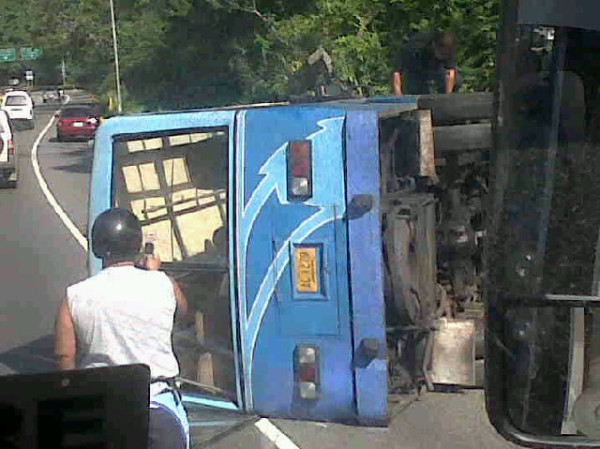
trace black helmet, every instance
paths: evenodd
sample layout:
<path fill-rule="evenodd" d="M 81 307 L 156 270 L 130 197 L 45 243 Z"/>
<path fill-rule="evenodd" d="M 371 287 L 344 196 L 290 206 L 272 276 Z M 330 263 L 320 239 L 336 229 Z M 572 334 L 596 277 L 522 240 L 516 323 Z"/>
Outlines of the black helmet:
<path fill-rule="evenodd" d="M 140 253 L 142 241 L 142 231 L 140 223 L 136 216 L 128 210 L 119 208 L 112 208 L 100 214 L 94 222 L 92 229 L 92 249 L 95 256 L 99 258 L 110 260 L 131 258 Z"/>

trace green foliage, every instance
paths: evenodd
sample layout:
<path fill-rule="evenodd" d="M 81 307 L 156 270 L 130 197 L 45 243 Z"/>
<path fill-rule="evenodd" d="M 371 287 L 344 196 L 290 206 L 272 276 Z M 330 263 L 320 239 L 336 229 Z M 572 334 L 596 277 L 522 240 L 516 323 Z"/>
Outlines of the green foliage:
<path fill-rule="evenodd" d="M 499 1 L 495 0 L 390 0 L 390 14 L 386 19 L 386 27 L 389 31 L 387 42 L 390 50 L 390 57 L 399 52 L 402 45 L 410 33 L 429 30 L 450 31 L 455 32 L 457 39 L 457 64 L 464 77 L 463 91 L 479 91 L 490 90 L 493 86 L 493 80 L 495 69 L 496 37 L 496 30 L 499 22 Z"/>
<path fill-rule="evenodd" d="M 307 57 L 321 47 L 332 57 L 334 79 L 347 86 L 371 86 L 378 94 L 390 93 L 390 80 L 396 58 L 410 33 L 425 30 L 454 30 L 458 39 L 458 64 L 464 75 L 464 90 L 489 90 L 493 85 L 498 4 L 493 0 L 115 0 L 122 82 L 126 107 L 131 110 L 198 107 L 254 101 L 277 100 L 312 89 L 316 80 L 327 81 L 329 75 L 321 63 L 309 67 Z M 31 64 L 51 83 L 60 80 L 60 61 L 65 58 L 68 79 L 106 98 L 115 85 L 109 0 L 0 0 L 4 16 L 10 19 L 11 26 L 0 30 L 3 46 L 31 45 L 44 47 L 44 58 Z M 22 64 L 2 64 L 0 68 L 0 77 L 23 70 Z"/>
<path fill-rule="evenodd" d="M 335 76 L 344 84 L 350 86 L 372 86 L 378 94 L 390 94 L 390 77 L 397 57 L 411 32 L 431 30 L 455 31 L 458 43 L 457 54 L 458 65 L 464 77 L 463 91 L 490 90 L 493 86 L 493 76 L 495 68 L 496 30 L 498 19 L 498 6 L 496 1 L 488 0 L 316 0 L 302 11 L 286 17 L 280 16 L 261 32 L 256 32 L 252 48 L 248 45 L 239 49 L 237 66 L 244 79 L 244 90 L 249 100 L 263 100 L 296 92 L 298 88 L 295 79 L 306 67 L 307 56 L 321 46 L 332 56 Z M 305 89 L 313 86 L 305 85 Z"/>

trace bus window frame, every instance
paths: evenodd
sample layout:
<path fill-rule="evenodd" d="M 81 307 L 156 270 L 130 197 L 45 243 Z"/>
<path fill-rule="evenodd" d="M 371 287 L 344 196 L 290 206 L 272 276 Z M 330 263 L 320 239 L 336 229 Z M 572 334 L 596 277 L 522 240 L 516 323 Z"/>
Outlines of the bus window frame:
<path fill-rule="evenodd" d="M 230 277 L 230 305 L 232 341 L 234 354 L 235 386 L 235 401 L 225 398 L 216 397 L 200 391 L 196 394 L 183 393 L 183 402 L 191 406 L 212 407 L 226 410 L 243 412 L 246 408 L 243 393 L 241 357 L 239 339 L 239 307 L 236 282 L 234 276 L 238 258 L 235 253 L 235 235 L 233 226 L 235 225 L 235 193 L 236 183 L 233 175 L 235 168 L 236 135 L 237 131 L 236 121 L 237 111 L 220 112 L 209 124 L 203 124 L 206 120 L 195 111 L 186 111 L 181 113 L 146 114 L 136 118 L 160 118 L 166 121 L 176 115 L 187 115 L 199 124 L 192 123 L 188 126 L 169 127 L 166 122 L 159 127 L 153 123 L 147 124 L 155 129 L 111 133 L 111 124 L 117 129 L 117 121 L 127 121 L 124 125 L 129 128 L 142 128 L 137 123 L 133 124 L 128 121 L 135 117 L 119 117 L 104 125 L 108 139 L 103 139 L 101 132 L 96 144 L 110 143 L 110 162 L 108 186 L 109 208 L 115 205 L 115 186 L 114 177 L 117 160 L 117 143 L 125 141 L 168 137 L 172 135 L 223 131 L 227 137 L 228 178 L 227 183 L 229 191 L 227 196 L 228 254 L 228 267 L 194 263 L 186 266 L 184 261 L 163 262 L 164 269 L 175 273 L 195 267 L 202 271 L 228 272 Z M 93 206 L 91 200 L 88 221 L 92 223 Z M 88 270 L 92 273 L 95 267 L 88 257 Z M 90 187 L 90 201 L 96 191 Z M 210 114 L 213 112 L 208 110 L 199 112 Z M 88 226 L 88 234 L 92 227 Z"/>
<path fill-rule="evenodd" d="M 515 302 L 507 301 L 500 291 L 501 285 L 488 286 L 486 295 L 485 388 L 486 412 L 491 423 L 505 439 L 522 446 L 538 448 L 600 448 L 600 440 L 595 441 L 585 436 L 562 435 L 562 436 L 535 435 L 521 430 L 514 425 L 507 408 L 505 373 L 507 369 L 504 346 L 506 311 L 513 306 L 524 306 L 562 308 L 600 307 L 600 297 L 591 296 L 547 295 L 543 298 L 524 297 Z M 569 24 L 555 24 L 519 22 L 519 0 L 503 0 L 501 8 L 501 19 L 497 44 L 497 64 L 498 70 L 495 97 L 494 126 L 496 131 L 500 123 L 504 129 L 513 129 L 511 113 L 516 75 L 516 70 L 514 62 L 517 49 L 513 44 L 520 26 L 528 25 L 551 26 L 556 28 L 557 33 Z M 486 248 L 485 263 L 488 267 L 496 244 L 493 239 L 497 233 L 495 229 L 501 222 L 500 218 L 508 176 L 498 176 L 501 168 L 508 165 L 508 159 L 504 157 L 508 151 L 493 151 L 492 156 L 492 163 L 495 169 L 491 174 L 494 189 L 490 206 L 487 212 L 490 241 Z M 509 148 L 509 133 L 495 133 L 495 148 Z M 597 32 L 599 29 L 589 29 Z"/>

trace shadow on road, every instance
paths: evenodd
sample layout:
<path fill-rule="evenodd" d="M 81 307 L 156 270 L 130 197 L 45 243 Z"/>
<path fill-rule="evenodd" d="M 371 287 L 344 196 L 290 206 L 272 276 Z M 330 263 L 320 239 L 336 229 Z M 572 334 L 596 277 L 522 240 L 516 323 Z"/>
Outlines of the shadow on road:
<path fill-rule="evenodd" d="M 68 164 L 56 165 L 49 167 L 50 169 L 73 173 L 91 174 L 93 162 L 93 151 L 85 147 L 73 147 L 73 149 L 61 150 L 59 154 L 61 157 L 65 156 L 72 159 L 75 159 L 76 161 Z M 45 155 L 51 154 L 49 151 Z"/>
<path fill-rule="evenodd" d="M 57 166 L 53 166 L 52 169 L 74 173 L 79 173 L 90 174 L 92 170 L 93 160 L 91 157 L 82 160 L 78 162 L 73 164 Z"/>
<path fill-rule="evenodd" d="M 23 374 L 48 372 L 55 370 L 56 366 L 53 351 L 53 335 L 47 335 L 22 346 L 0 354 L 0 363 L 8 367 L 16 373 Z"/>
<path fill-rule="evenodd" d="M 62 141 L 59 141 L 57 137 L 55 136 L 47 139 L 47 142 L 52 143 L 64 144 L 68 144 L 69 147 L 74 146 L 73 144 L 85 145 L 87 149 L 88 142 L 89 139 L 73 138 L 68 138 L 64 137 Z M 89 147 L 88 150 L 89 152 Z"/>
<path fill-rule="evenodd" d="M 92 150 L 80 146 L 70 145 L 65 148 L 61 148 L 60 156 L 79 157 L 88 158 L 93 158 Z M 65 144 L 62 141 L 61 144 Z"/>
<path fill-rule="evenodd" d="M 47 103 L 40 103 L 42 104 L 36 103 L 36 105 L 34 109 L 34 113 L 52 113 L 61 108 L 62 105 L 59 103 L 51 103 L 53 104 Z"/>
<path fill-rule="evenodd" d="M 12 128 L 15 133 L 21 133 L 34 130 L 30 127 L 33 126 L 17 120 L 13 120 L 15 121 L 12 121 Z"/>

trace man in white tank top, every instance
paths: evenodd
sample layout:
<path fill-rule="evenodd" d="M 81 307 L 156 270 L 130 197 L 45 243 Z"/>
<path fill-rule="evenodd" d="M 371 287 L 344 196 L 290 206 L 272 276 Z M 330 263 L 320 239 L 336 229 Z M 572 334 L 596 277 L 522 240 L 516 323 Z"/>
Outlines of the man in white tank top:
<path fill-rule="evenodd" d="M 188 309 L 186 300 L 177 283 L 160 270 L 160 260 L 156 257 L 146 257 L 142 262 L 146 269 L 137 268 L 134 264 L 139 259 L 142 241 L 142 230 L 137 217 L 128 210 L 113 208 L 99 215 L 92 229 L 92 249 L 95 255 L 103 259 L 103 270 L 95 276 L 67 288 L 67 299 L 61 302 L 55 328 L 55 351 L 59 359 L 60 370 L 143 363 L 149 366 L 151 372 L 149 449 L 164 449 L 189 448 L 189 427 L 179 394 L 173 387 L 173 380 L 179 373 L 179 367 L 172 348 L 171 337 L 175 318 L 186 319 Z"/>

